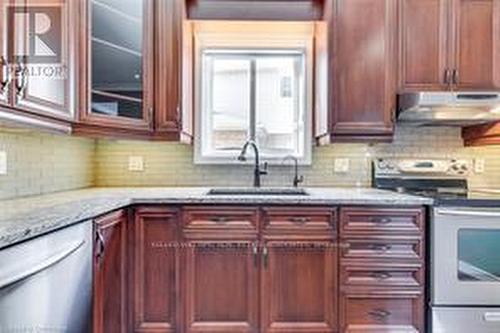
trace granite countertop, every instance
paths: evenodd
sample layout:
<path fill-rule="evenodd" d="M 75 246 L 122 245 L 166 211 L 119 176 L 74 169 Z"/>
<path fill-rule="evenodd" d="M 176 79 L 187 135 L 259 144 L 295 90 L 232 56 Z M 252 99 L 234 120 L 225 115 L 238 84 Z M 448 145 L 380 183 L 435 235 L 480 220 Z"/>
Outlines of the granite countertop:
<path fill-rule="evenodd" d="M 277 196 L 263 195 L 213 196 L 207 195 L 209 188 L 172 188 L 94 188 L 9 200 L 0 201 L 0 248 L 4 247 L 83 221 L 91 219 L 114 210 L 134 204 L 203 204 L 278 205 L 282 204 L 295 205 L 395 205 L 401 206 L 420 205 L 429 205 L 433 203 L 431 199 L 368 188 L 307 188 L 308 196 Z"/>

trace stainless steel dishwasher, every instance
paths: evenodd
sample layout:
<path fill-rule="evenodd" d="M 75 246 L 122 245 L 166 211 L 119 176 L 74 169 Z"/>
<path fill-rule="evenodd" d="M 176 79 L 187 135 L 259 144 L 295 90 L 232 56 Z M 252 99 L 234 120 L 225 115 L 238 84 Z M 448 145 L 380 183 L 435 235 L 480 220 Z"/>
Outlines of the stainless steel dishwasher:
<path fill-rule="evenodd" d="M 84 222 L 73 226 L 0 250 L 0 332 L 46 332 L 57 333 L 61 332 L 78 333 L 91 331 L 92 273 L 92 222 Z"/>

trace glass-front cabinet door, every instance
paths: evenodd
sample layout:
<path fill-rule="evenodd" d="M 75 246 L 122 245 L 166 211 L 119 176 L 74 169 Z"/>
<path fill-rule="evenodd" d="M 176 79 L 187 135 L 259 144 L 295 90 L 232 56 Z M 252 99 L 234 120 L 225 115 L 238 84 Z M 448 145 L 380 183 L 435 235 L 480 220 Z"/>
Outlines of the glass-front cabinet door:
<path fill-rule="evenodd" d="M 152 104 L 153 89 L 152 70 L 153 65 L 152 52 L 152 12 L 153 0 L 88 0 L 86 6 L 88 26 L 86 30 L 87 36 L 86 40 L 88 49 L 86 59 L 89 70 L 86 81 L 85 108 L 82 121 L 104 127 L 146 130 L 150 130 L 152 121 Z"/>
<path fill-rule="evenodd" d="M 7 105 L 9 101 L 8 99 L 9 83 L 10 85 L 9 67 L 7 51 L 7 30 L 5 24 L 0 24 L 0 105 Z M 7 5 L 10 0 L 0 0 L 0 22 L 7 22 Z"/>
<path fill-rule="evenodd" d="M 74 22 L 76 15 L 75 1 L 71 0 L 13 0 L 9 1 L 3 0 L 2 17 L 6 18 L 1 29 L 7 29 L 8 40 L 2 45 L 2 49 L 7 51 L 1 59 L 3 64 L 2 81 L 9 84 L 0 84 L 5 87 L 3 97 L 9 91 L 12 106 L 19 110 L 69 121 L 73 119 L 75 107 L 74 54 L 75 49 L 76 25 L 69 22 Z"/>
<path fill-rule="evenodd" d="M 31 115 L 39 115 L 48 117 L 52 119 L 70 121 L 74 119 L 75 103 L 74 105 L 75 87 L 74 67 L 75 61 L 75 51 L 77 36 L 77 25 L 69 23 L 75 21 L 76 17 L 75 0 L 0 0 L 0 103 L 19 111 L 25 112 Z"/>

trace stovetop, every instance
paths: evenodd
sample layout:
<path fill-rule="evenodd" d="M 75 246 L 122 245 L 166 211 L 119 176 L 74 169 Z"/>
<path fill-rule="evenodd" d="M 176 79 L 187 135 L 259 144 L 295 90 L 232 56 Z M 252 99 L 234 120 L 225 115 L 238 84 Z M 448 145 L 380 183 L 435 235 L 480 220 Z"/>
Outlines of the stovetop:
<path fill-rule="evenodd" d="M 373 187 L 412 195 L 421 196 L 434 199 L 436 205 L 475 207 L 500 207 L 500 189 L 469 189 L 467 179 L 472 173 L 472 161 L 452 159 L 448 160 L 384 159 L 378 159 L 374 161 L 373 183 Z"/>

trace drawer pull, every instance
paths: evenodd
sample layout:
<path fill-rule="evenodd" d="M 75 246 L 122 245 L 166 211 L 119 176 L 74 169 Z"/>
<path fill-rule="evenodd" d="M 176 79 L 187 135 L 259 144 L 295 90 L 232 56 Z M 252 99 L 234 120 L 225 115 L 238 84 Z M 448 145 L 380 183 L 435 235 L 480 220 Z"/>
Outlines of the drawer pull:
<path fill-rule="evenodd" d="M 392 248 L 392 246 L 387 244 L 372 244 L 370 247 L 372 250 L 384 253 L 390 251 Z"/>
<path fill-rule="evenodd" d="M 230 221 L 230 219 L 226 217 L 218 216 L 219 217 L 214 217 L 210 218 L 210 221 L 217 223 L 226 223 Z"/>
<path fill-rule="evenodd" d="M 304 217 L 290 217 L 289 220 L 290 222 L 303 224 L 311 221 L 310 218 Z"/>
<path fill-rule="evenodd" d="M 391 312 L 386 310 L 380 309 L 376 309 L 369 312 L 367 313 L 371 316 L 377 319 L 378 320 L 382 320 L 388 318 L 390 315 L 391 317 Z"/>
<path fill-rule="evenodd" d="M 390 279 L 393 276 L 390 273 L 386 272 L 375 272 L 370 275 L 374 278 L 374 279 L 383 281 L 384 280 Z"/>
<path fill-rule="evenodd" d="M 381 225 L 385 225 L 391 223 L 392 221 L 392 219 L 388 217 L 373 217 L 369 220 L 373 223 Z"/>

